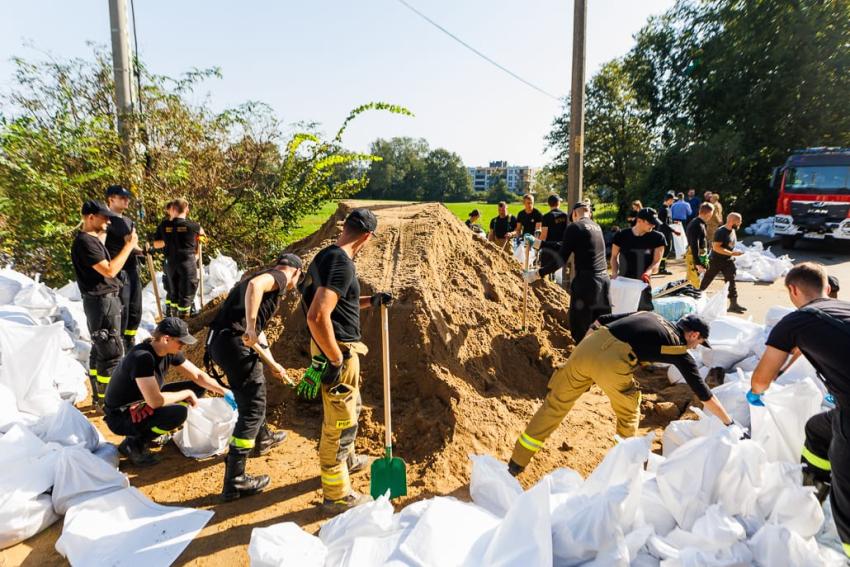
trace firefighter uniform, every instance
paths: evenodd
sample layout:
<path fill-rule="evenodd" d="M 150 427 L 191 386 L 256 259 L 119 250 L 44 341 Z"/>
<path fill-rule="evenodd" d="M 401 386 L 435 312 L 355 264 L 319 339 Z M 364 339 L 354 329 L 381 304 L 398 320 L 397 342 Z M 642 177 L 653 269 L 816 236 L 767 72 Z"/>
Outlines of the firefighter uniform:
<path fill-rule="evenodd" d="M 157 227 L 154 237 L 154 241 L 162 241 L 165 245 L 162 251 L 164 255 L 162 277 L 162 281 L 165 294 L 165 304 L 166 308 L 165 313 L 166 316 L 177 316 L 175 297 L 173 296 L 171 283 L 168 275 L 170 271 L 168 267 L 168 261 L 169 251 L 168 244 L 173 233 L 173 220 L 169 219 L 164 219 Z M 150 277 L 155 277 L 152 273 Z"/>
<path fill-rule="evenodd" d="M 802 457 L 806 482 L 828 490 L 834 521 L 846 555 L 850 558 L 850 374 L 846 361 L 846 354 L 850 346 L 850 303 L 831 298 L 820 298 L 812 301 L 802 308 L 787 315 L 772 329 L 766 344 L 788 354 L 796 347 L 813 365 L 835 401 L 835 409 L 815 415 L 807 422 L 805 430 L 806 436 Z"/>
<path fill-rule="evenodd" d="M 142 315 L 142 287 L 138 270 L 137 254 L 132 253 L 119 273 L 118 278 L 122 284 L 119 296 L 121 307 L 121 322 L 120 327 L 124 350 L 127 353 L 135 343 L 135 339 Z M 132 232 L 134 225 L 132 220 L 123 215 L 117 218 L 112 219 L 107 230 L 105 246 L 113 258 L 124 247 L 124 238 Z"/>
<path fill-rule="evenodd" d="M 640 362 L 665 362 L 677 367 L 701 401 L 709 400 L 713 396 L 699 374 L 694 359 L 688 352 L 684 334 L 686 330 L 698 331 L 706 339 L 708 335 L 708 324 L 698 316 L 687 316 L 674 325 L 652 311 L 638 313 L 602 316 L 599 320 L 601 327 L 587 336 L 577 346 L 564 366 L 555 371 L 549 383 L 546 398 L 516 442 L 511 458 L 511 472 L 520 472 L 544 445 L 546 440 L 558 427 L 580 396 L 589 390 L 593 384 L 598 385 L 609 399 L 617 418 L 617 434 L 624 438 L 636 435 L 639 423 L 641 394 L 633 373 Z"/>
<path fill-rule="evenodd" d="M 166 269 L 168 273 L 172 309 L 177 311 L 177 316 L 184 318 L 188 317 L 193 304 L 199 281 L 196 250 L 201 230 L 199 223 L 183 218 L 175 218 L 165 229 L 166 236 L 170 233 L 170 238 L 166 238 L 167 246 L 167 260 Z"/>

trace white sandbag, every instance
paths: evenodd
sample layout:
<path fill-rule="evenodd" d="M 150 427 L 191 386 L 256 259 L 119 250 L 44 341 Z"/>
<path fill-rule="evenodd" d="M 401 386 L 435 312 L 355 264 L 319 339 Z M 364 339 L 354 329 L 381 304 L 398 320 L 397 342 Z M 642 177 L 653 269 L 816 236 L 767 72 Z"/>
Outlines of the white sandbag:
<path fill-rule="evenodd" d="M 710 324 L 711 349 L 707 349 L 702 353 L 704 365 L 711 367 L 722 367 L 727 370 L 731 370 L 735 365 L 749 356 L 756 349 L 758 345 L 764 342 L 762 326 L 737 317 L 722 316 L 713 320 Z"/>
<path fill-rule="evenodd" d="M 584 482 L 584 480 L 580 474 L 573 470 L 568 468 L 559 468 L 546 475 L 540 482 L 547 478 L 549 485 L 550 493 L 554 495 L 559 494 L 569 494 L 573 493 L 581 487 Z"/>
<path fill-rule="evenodd" d="M 331 519 L 321 527 L 318 536 L 328 549 L 330 560 L 336 551 L 344 551 L 356 537 L 365 537 L 385 534 L 391 529 L 393 520 L 393 509 L 388 497 L 384 495 L 373 501 L 355 507 Z"/>
<path fill-rule="evenodd" d="M 100 444 L 100 436 L 97 430 L 85 416 L 69 402 L 62 401 L 55 415 L 45 417 L 45 422 L 49 424 L 43 438 L 44 442 L 54 442 L 64 446 L 82 446 L 89 451 L 95 451 Z"/>
<path fill-rule="evenodd" d="M 223 398 L 213 398 L 205 397 L 199 399 L 196 407 L 189 407 L 186 421 L 181 429 L 174 433 L 173 440 L 179 449 L 185 456 L 195 458 L 205 458 L 215 455 L 223 454 L 226 450 L 237 420 L 237 412 L 232 409 Z"/>
<path fill-rule="evenodd" d="M 716 319 L 726 314 L 727 310 L 727 304 L 729 284 L 727 282 L 721 290 L 713 295 L 704 303 L 698 313 L 701 316 L 710 323 Z"/>
<path fill-rule="evenodd" d="M 248 551 L 251 567 L 285 567 L 289 566 L 318 567 L 324 567 L 327 554 L 327 549 L 319 538 L 306 532 L 296 524 L 292 522 L 284 522 L 264 528 L 256 528 L 252 530 Z"/>
<path fill-rule="evenodd" d="M 756 443 L 750 440 L 743 440 L 732 445 L 729 458 L 718 476 L 718 501 L 724 511 L 732 515 L 749 516 L 754 516 L 759 514 L 758 495 L 763 483 L 763 472 L 767 459 L 765 451 Z"/>
<path fill-rule="evenodd" d="M 774 505 L 767 522 L 784 526 L 804 538 L 814 537 L 820 530 L 824 521 L 824 513 L 815 495 L 813 487 L 807 487 L 799 486 L 786 486 L 779 494 L 774 503 Z"/>
<path fill-rule="evenodd" d="M 708 507 L 705 514 L 694 522 L 693 528 L 689 531 L 677 528 L 663 538 L 667 543 L 679 549 L 693 548 L 706 552 L 730 552 L 735 544 L 745 540 L 746 534 L 744 527 L 732 517 L 719 505 L 713 505 Z M 732 558 L 726 553 L 715 555 L 715 559 L 720 560 Z"/>
<path fill-rule="evenodd" d="M 672 384 L 682 383 L 686 383 L 684 377 L 677 367 L 671 364 L 667 368 L 667 375 L 668 381 Z"/>
<path fill-rule="evenodd" d="M 400 531 L 394 531 L 381 536 L 361 537 L 355 538 L 350 548 L 346 549 L 344 554 L 339 563 L 339 567 L 371 567 L 375 565 L 385 565 L 388 560 L 397 549 L 400 541 L 406 534 Z"/>
<path fill-rule="evenodd" d="M 117 446 L 111 443 L 106 442 L 102 442 L 92 453 L 94 455 L 116 469 L 118 468 L 120 459 Z"/>
<path fill-rule="evenodd" d="M 800 457 L 805 438 L 805 424 L 808 419 L 820 411 L 822 394 L 812 380 L 808 378 L 786 386 L 774 384 L 763 394 L 764 407 L 751 406 L 752 438 L 764 448 L 770 461 L 799 462 Z"/>
<path fill-rule="evenodd" d="M 0 319 L 10 322 L 28 326 L 35 326 L 40 323 L 32 316 L 27 309 L 12 304 L 0 306 Z"/>
<path fill-rule="evenodd" d="M 550 494 L 549 481 L 545 479 L 530 490 L 521 494 L 513 504 L 495 531 L 481 560 L 481 564 L 491 566 L 504 565 L 534 565 L 538 566 L 551 565 L 553 556 L 551 516 L 548 512 Z"/>
<path fill-rule="evenodd" d="M 399 549 L 402 564 L 409 565 L 431 566 L 472 565 L 481 564 L 477 561 L 488 545 L 495 529 L 502 519 L 473 504 L 462 502 L 450 497 L 437 497 L 432 501 L 408 535 L 400 544 Z"/>
<path fill-rule="evenodd" d="M 655 476 L 644 480 L 641 490 L 641 498 L 639 512 L 639 518 L 643 523 L 652 527 L 655 533 L 664 536 L 676 527 L 676 521 L 672 514 L 666 506 L 660 494 Z"/>
<path fill-rule="evenodd" d="M 641 295 L 643 291 L 647 286 L 643 281 L 620 276 L 611 280 L 609 291 L 610 302 L 613 314 L 627 313 L 637 311 Z"/>
<path fill-rule="evenodd" d="M 805 355 L 801 355 L 775 380 L 775 384 L 783 385 L 783 386 L 799 382 L 807 378 L 811 380 L 824 396 L 828 393 L 825 385 L 818 375 L 817 371 Z"/>
<path fill-rule="evenodd" d="M 526 247 L 523 243 L 519 245 L 514 245 L 513 251 L 513 255 L 514 259 L 522 265 L 524 265 L 526 256 Z M 528 249 L 529 260 L 528 262 L 529 268 L 535 264 L 537 253 L 532 247 Z"/>
<path fill-rule="evenodd" d="M 662 455 L 666 457 L 670 456 L 676 449 L 694 439 L 708 436 L 725 428 L 719 419 L 712 415 L 706 414 L 700 409 L 695 407 L 689 408 L 700 418 L 696 420 L 676 420 L 669 423 L 665 429 L 662 438 Z"/>
<path fill-rule="evenodd" d="M 681 446 L 660 465 L 657 474 L 658 487 L 663 500 L 681 528 L 689 531 L 696 520 L 704 514 L 709 506 L 716 501 L 716 491 L 719 475 L 728 461 L 735 435 L 741 436 L 740 428 L 731 427 L 715 432 L 711 436 L 694 439 Z"/>
<path fill-rule="evenodd" d="M 758 516 L 766 519 L 771 513 L 780 494 L 788 487 L 802 486 L 802 465 L 798 463 L 778 462 L 767 462 L 762 467 L 762 483 L 757 497 L 758 511 Z"/>
<path fill-rule="evenodd" d="M 788 314 L 796 310 L 792 307 L 780 306 L 772 306 L 767 312 L 765 316 L 765 325 L 767 329 L 774 327 L 778 322 Z"/>
<path fill-rule="evenodd" d="M 8 387 L 0 383 L 0 433 L 5 433 L 13 425 L 19 422 L 21 418 L 17 406 L 14 395 Z"/>
<path fill-rule="evenodd" d="M 52 290 L 37 281 L 31 285 L 22 287 L 13 300 L 13 304 L 26 309 L 36 318 L 44 318 L 49 317 L 57 311 L 57 305 Z"/>
<path fill-rule="evenodd" d="M 608 550 L 625 549 L 625 540 L 621 522 L 623 504 L 629 496 L 629 488 L 625 483 L 610 488 L 591 497 L 584 494 L 575 495 L 555 510 L 552 515 L 552 539 L 555 564 L 567 566 L 579 565 Z"/>
<path fill-rule="evenodd" d="M 814 539 L 806 539 L 785 527 L 773 524 L 765 524 L 748 543 L 756 564 L 760 567 L 821 567 L 819 548 Z"/>
<path fill-rule="evenodd" d="M 750 380 L 739 379 L 738 380 L 728 381 L 723 384 L 712 389 L 712 393 L 726 410 L 729 415 L 739 424 L 748 429 L 751 427 L 750 411 L 750 406 L 746 398 L 746 394 L 750 388 Z"/>
<path fill-rule="evenodd" d="M 516 500 L 523 492 L 522 488 L 516 478 L 509 473 L 506 464 L 488 455 L 469 455 L 472 462 L 472 470 L 470 484 L 470 496 L 475 504 L 500 517 L 504 517 Z"/>
<path fill-rule="evenodd" d="M 672 241 L 675 258 L 679 259 L 683 258 L 687 250 L 688 243 L 687 242 L 687 237 L 685 233 L 685 229 L 681 222 L 674 222 L 671 227 L 673 231 L 672 237 Z"/>
<path fill-rule="evenodd" d="M 53 386 L 62 399 L 72 404 L 80 403 L 88 397 L 87 380 L 88 370 L 69 351 L 61 351 L 56 355 L 59 359 L 57 366 L 59 370 L 54 376 L 53 381 Z"/>
<path fill-rule="evenodd" d="M 14 506 L 8 506 L 0 507 L 0 550 L 9 547 L 27 539 L 42 531 L 59 519 L 53 508 L 50 495 L 42 494 L 34 499 L 20 502 Z"/>
<path fill-rule="evenodd" d="M 57 412 L 62 399 L 53 386 L 53 376 L 60 372 L 59 364 L 62 341 L 67 336 L 61 323 L 34 327 L 15 324 L 0 320 L 0 352 L 2 352 L 2 364 L 0 364 L 0 383 L 8 387 L 14 393 L 19 410 L 38 415 L 45 415 Z"/>
<path fill-rule="evenodd" d="M 93 497 L 117 490 L 129 487 L 129 482 L 126 476 L 118 470 L 82 447 L 68 447 L 60 452 L 56 462 L 54 486 L 52 492 L 52 500 L 54 509 L 59 515 L 64 515 L 69 508 Z"/>
<path fill-rule="evenodd" d="M 74 281 L 70 281 L 62 287 L 56 290 L 56 294 L 57 294 L 71 301 L 80 302 L 82 301 L 82 296 L 78 284 Z"/>
<path fill-rule="evenodd" d="M 213 512 L 188 508 L 162 506 L 151 501 L 132 486 L 92 498 L 71 507 L 66 514 L 62 533 L 55 545 L 56 551 L 76 567 L 101 567 L 105 565 L 170 565 L 177 559 L 191 541 L 213 516 Z"/>
<path fill-rule="evenodd" d="M 23 287 L 33 285 L 35 281 L 27 276 L 9 268 L 4 268 L 0 270 L 0 305 L 12 304 L 16 295 Z"/>

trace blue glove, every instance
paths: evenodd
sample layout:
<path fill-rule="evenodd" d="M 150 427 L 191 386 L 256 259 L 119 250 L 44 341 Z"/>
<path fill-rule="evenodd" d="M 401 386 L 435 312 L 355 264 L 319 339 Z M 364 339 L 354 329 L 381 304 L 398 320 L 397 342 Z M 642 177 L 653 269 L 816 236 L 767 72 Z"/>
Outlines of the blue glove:
<path fill-rule="evenodd" d="M 235 399 L 234 395 L 231 390 L 227 390 L 224 396 L 224 399 L 233 410 L 236 411 L 238 407 Z"/>
<path fill-rule="evenodd" d="M 826 404 L 832 407 L 835 407 L 835 400 L 833 395 L 828 393 L 827 393 L 824 398 Z"/>
<path fill-rule="evenodd" d="M 762 394 L 757 394 L 750 390 L 749 390 L 746 395 L 747 400 L 750 405 L 761 407 L 764 407 L 764 404 L 762 400 Z"/>
<path fill-rule="evenodd" d="M 525 234 L 523 237 L 523 242 L 527 245 L 532 246 L 530 245 L 534 245 L 535 239 L 534 235 L 529 234 Z"/>

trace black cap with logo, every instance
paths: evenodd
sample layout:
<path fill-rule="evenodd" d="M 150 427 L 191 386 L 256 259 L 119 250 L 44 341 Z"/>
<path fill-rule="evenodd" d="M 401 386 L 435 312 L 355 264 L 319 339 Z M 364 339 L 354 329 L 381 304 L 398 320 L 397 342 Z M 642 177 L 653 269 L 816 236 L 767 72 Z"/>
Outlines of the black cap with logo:
<path fill-rule="evenodd" d="M 276 265 L 283 266 L 287 266 L 292 267 L 298 269 L 303 269 L 303 263 L 300 257 L 294 254 L 284 252 L 279 254 L 276 260 Z"/>
<path fill-rule="evenodd" d="M 655 226 L 659 226 L 661 224 L 659 219 L 658 219 L 656 210 L 652 208 L 643 208 L 638 211 L 636 218 L 646 221 Z"/>
<path fill-rule="evenodd" d="M 118 218 L 121 216 L 111 211 L 106 205 L 99 201 L 93 200 L 89 200 L 84 202 L 81 209 L 81 214 L 84 216 L 92 214 L 101 215 L 110 218 Z"/>
<path fill-rule="evenodd" d="M 708 340 L 710 329 L 708 322 L 701 316 L 696 314 L 688 314 L 681 318 L 677 323 L 678 326 L 684 330 L 698 332 L 705 341 L 701 344 L 707 348 L 711 348 Z"/>
<path fill-rule="evenodd" d="M 184 320 L 176 317 L 166 317 L 159 322 L 155 330 L 160 333 L 175 338 L 187 345 L 192 345 L 197 343 L 197 339 L 190 334 L 188 326 Z"/>
<path fill-rule="evenodd" d="M 370 232 L 375 234 L 377 227 L 377 219 L 372 211 L 366 208 L 356 208 L 350 212 L 345 220 L 344 224 L 362 233 Z"/>
<path fill-rule="evenodd" d="M 123 197 L 132 198 L 132 195 L 129 190 L 119 185 L 111 185 L 106 189 L 105 194 L 107 198 L 111 196 L 118 196 Z"/>

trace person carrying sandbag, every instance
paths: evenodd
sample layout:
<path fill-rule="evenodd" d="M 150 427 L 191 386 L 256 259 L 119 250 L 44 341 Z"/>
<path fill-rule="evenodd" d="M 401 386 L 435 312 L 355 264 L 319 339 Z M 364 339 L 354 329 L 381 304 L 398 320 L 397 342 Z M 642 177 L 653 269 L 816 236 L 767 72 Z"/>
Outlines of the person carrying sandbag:
<path fill-rule="evenodd" d="M 764 406 L 762 396 L 781 372 L 792 353 L 799 350 L 814 367 L 834 401 L 835 408 L 812 416 L 805 425 L 805 442 L 802 452 L 804 485 L 814 486 L 821 502 L 829 495 L 833 518 L 846 555 L 850 558 L 850 371 L 846 359 L 850 344 L 850 303 L 829 297 L 831 289 L 826 271 L 822 265 L 806 261 L 792 268 L 784 278 L 791 302 L 798 309 L 784 316 L 772 329 L 766 343 L 766 349 L 752 375 L 750 391 L 745 395 L 752 406 Z"/>
<path fill-rule="evenodd" d="M 727 217 L 726 224 L 718 228 L 714 233 L 708 267 L 699 286 L 699 291 L 705 291 L 718 274 L 722 274 L 728 286 L 729 312 L 740 314 L 744 313 L 747 309 L 739 304 L 736 281 L 736 274 L 737 270 L 734 258 L 742 255 L 743 253 L 735 249 L 737 242 L 736 229 L 739 229 L 742 223 L 742 215 L 732 212 Z"/>
<path fill-rule="evenodd" d="M 718 417 L 726 425 L 733 425 L 733 420 L 699 375 L 695 360 L 687 350 L 702 345 L 708 348 L 709 324 L 699 315 L 687 315 L 674 324 L 652 311 L 601 316 L 593 331 L 578 344 L 564 366 L 556 370 L 549 382 L 546 398 L 516 442 L 509 464 L 509 471 L 515 476 L 522 472 L 535 454 L 543 448 L 546 440 L 559 426 L 576 401 L 596 383 L 610 400 L 617 418 L 617 434 L 623 438 L 636 436 L 639 422 L 641 394 L 633 373 L 640 362 L 661 362 L 671 364 L 676 367 L 707 410 Z"/>
<path fill-rule="evenodd" d="M 104 411 L 106 424 L 112 432 L 125 437 L 118 447 L 120 453 L 129 459 L 135 466 L 148 466 L 159 462 L 149 451 L 149 446 L 156 438 L 169 435 L 186 421 L 188 413 L 187 405 L 194 407 L 206 391 L 211 391 L 230 399 L 232 394 L 186 358 L 182 352 L 183 346 L 195 344 L 197 340 L 190 334 L 186 323 L 179 318 L 168 317 L 159 322 L 149 339 L 133 347 L 125 356 L 114 372 L 106 390 Z M 174 366 L 186 380 L 164 384 L 164 375 Z"/>
<path fill-rule="evenodd" d="M 710 203 L 703 203 L 698 207 L 698 216 L 689 222 L 686 229 L 688 248 L 685 256 L 688 282 L 696 289 L 700 289 L 701 279 L 700 274 L 705 272 L 708 264 L 707 255 L 707 223 L 713 214 L 714 206 Z"/>
<path fill-rule="evenodd" d="M 342 512 L 369 499 L 352 489 L 349 474 L 366 469 L 368 458 L 355 454 L 355 442 L 361 408 L 359 355 L 366 355 L 369 349 L 361 342 L 360 309 L 390 304 L 394 298 L 386 291 L 369 296 L 361 296 L 353 258 L 369 243 L 377 228 L 377 219 L 369 209 L 359 208 L 351 211 L 344 222 L 342 232 L 335 243 L 325 248 L 316 255 L 310 265 L 302 289 L 302 296 L 311 338 L 310 346 L 312 362 L 298 386 L 298 395 L 306 399 L 314 399 L 321 393 L 323 412 L 319 457 L 324 509 L 330 512 Z"/>
<path fill-rule="evenodd" d="M 295 254 L 281 253 L 277 258 L 274 266 L 244 278 L 232 288 L 210 325 L 205 362 L 217 364 L 225 373 L 238 409 L 238 418 L 229 444 L 222 496 L 226 502 L 263 491 L 270 481 L 269 475 L 252 476 L 245 473 L 247 457 L 264 455 L 285 440 L 285 431 L 271 431 L 266 424 L 267 391 L 261 356 L 269 361 L 273 375 L 288 383 L 287 371 L 271 357 L 264 329 L 279 307 L 281 297 L 288 291 L 294 291 L 302 273 L 302 260 Z"/>

